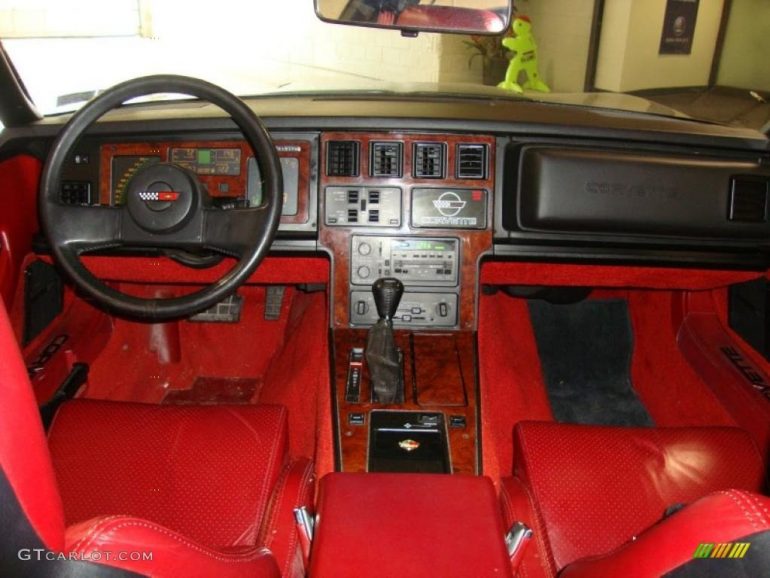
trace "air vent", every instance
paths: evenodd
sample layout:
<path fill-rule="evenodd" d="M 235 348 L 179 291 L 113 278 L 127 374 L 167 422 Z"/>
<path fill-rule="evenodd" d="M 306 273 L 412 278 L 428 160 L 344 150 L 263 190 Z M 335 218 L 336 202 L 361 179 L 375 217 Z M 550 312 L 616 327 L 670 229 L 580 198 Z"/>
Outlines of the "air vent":
<path fill-rule="evenodd" d="M 358 176 L 359 172 L 359 143 L 356 141 L 330 141 L 327 145 L 327 161 L 326 172 L 327 176 L 344 177 Z"/>
<path fill-rule="evenodd" d="M 749 177 L 734 177 L 731 182 L 731 187 L 729 213 L 729 220 L 734 221 L 758 223 L 767 221 L 768 180 Z"/>
<path fill-rule="evenodd" d="M 373 209 L 369 211 L 368 216 L 368 221 L 371 223 L 379 223 L 379 210 Z"/>
<path fill-rule="evenodd" d="M 416 143 L 414 146 L 413 175 L 416 178 L 444 178 L 444 168 L 445 146 L 443 143 Z"/>
<path fill-rule="evenodd" d="M 457 179 L 482 179 L 486 178 L 487 152 L 487 145 L 461 144 L 457 146 L 456 175 Z"/>
<path fill-rule="evenodd" d="M 385 143 L 381 142 L 371 144 L 371 176 L 376 177 L 400 177 L 402 174 L 402 144 L 389 142 Z"/>

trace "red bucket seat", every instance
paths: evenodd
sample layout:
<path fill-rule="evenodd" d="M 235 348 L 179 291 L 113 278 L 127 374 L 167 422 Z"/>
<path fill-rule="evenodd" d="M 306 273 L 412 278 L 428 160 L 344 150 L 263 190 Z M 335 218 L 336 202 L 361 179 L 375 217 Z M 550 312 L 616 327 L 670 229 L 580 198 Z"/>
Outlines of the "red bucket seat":
<path fill-rule="evenodd" d="M 728 427 L 682 428 L 633 428 L 572 425 L 547 422 L 521 422 L 514 431 L 514 476 L 503 480 L 501 495 L 507 522 L 525 521 L 535 533 L 524 554 L 520 576 L 659 576 L 691 561 L 699 544 L 729 542 L 770 529 L 770 499 L 757 494 L 765 487 L 765 465 L 754 441 L 742 430 Z M 677 513 L 670 512 L 692 503 Z"/>
<path fill-rule="evenodd" d="M 0 552 L 0 575 L 49 576 L 123 576 L 127 575 L 232 577 L 297 575 L 303 572 L 293 514 L 294 506 L 309 505 L 312 498 L 312 464 L 306 459 L 291 461 L 288 456 L 286 410 L 277 406 L 156 406 L 130 403 L 77 400 L 62 405 L 46 438 L 30 383 L 4 308 L 0 305 L 0 530 L 3 536 Z"/>

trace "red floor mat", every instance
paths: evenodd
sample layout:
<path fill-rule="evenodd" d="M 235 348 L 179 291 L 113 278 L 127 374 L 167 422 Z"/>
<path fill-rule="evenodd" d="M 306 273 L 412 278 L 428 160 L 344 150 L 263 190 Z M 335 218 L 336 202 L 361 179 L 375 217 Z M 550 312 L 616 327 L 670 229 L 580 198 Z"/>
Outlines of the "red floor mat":
<path fill-rule="evenodd" d="M 190 405 L 221 404 L 247 404 L 253 401 L 261 383 L 259 379 L 241 378 L 198 377 L 189 390 L 175 390 L 167 392 L 162 402 L 163 404 Z"/>
<path fill-rule="evenodd" d="M 268 321 L 264 320 L 265 288 L 247 285 L 239 290 L 244 299 L 240 323 L 197 323 L 183 321 L 160 324 L 139 323 L 118 318 L 114 319 L 113 334 L 102 354 L 92 364 L 85 398 L 160 403 L 171 390 L 189 390 L 200 376 L 214 376 L 228 378 L 261 379 L 283 341 L 288 317 L 295 293 L 293 289 L 286 289 L 280 320 Z"/>
<path fill-rule="evenodd" d="M 334 469 L 333 456 L 331 397 L 331 382 L 328 340 L 329 336 L 327 299 L 324 293 L 297 294 L 287 322 L 286 337 L 279 352 L 267 370 L 259 399 L 260 403 L 279 404 L 288 408 L 290 453 L 294 456 L 314 457 L 316 474 L 319 478 Z"/>

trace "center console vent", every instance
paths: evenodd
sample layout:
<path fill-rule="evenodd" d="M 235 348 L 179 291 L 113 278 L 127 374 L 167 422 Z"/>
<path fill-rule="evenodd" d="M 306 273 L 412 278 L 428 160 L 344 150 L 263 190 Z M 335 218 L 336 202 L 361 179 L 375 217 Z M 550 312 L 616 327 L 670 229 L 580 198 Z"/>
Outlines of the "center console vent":
<path fill-rule="evenodd" d="M 456 175 L 457 179 L 482 179 L 486 178 L 487 168 L 487 146 L 476 144 L 460 144 L 457 148 Z"/>
<path fill-rule="evenodd" d="M 444 177 L 445 144 L 441 143 L 417 143 L 414 145 L 413 168 L 413 176 L 416 178 L 423 178 L 440 179 Z"/>
<path fill-rule="evenodd" d="M 327 176 L 342 177 L 349 177 L 358 176 L 359 172 L 359 143 L 356 141 L 330 141 L 327 145 L 327 161 L 326 172 Z"/>
<path fill-rule="evenodd" d="M 371 177 L 402 177 L 402 143 L 396 142 L 376 142 L 371 144 Z"/>

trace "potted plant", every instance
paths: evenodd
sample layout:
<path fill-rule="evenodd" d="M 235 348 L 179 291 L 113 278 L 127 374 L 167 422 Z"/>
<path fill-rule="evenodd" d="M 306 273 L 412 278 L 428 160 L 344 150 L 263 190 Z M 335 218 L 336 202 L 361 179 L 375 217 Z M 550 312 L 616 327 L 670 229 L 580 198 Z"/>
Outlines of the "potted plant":
<path fill-rule="evenodd" d="M 467 47 L 474 52 L 469 58 L 468 65 L 470 67 L 475 59 L 479 57 L 482 59 L 483 78 L 483 85 L 495 86 L 504 79 L 508 65 L 510 54 L 507 49 L 503 47 L 502 42 L 503 38 L 513 35 L 510 26 L 505 33 L 499 35 L 489 36 L 470 36 L 470 40 L 464 41 Z"/>

